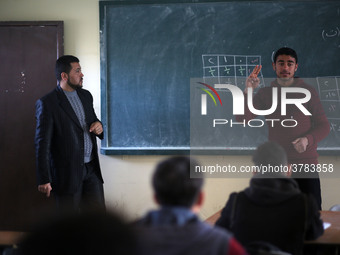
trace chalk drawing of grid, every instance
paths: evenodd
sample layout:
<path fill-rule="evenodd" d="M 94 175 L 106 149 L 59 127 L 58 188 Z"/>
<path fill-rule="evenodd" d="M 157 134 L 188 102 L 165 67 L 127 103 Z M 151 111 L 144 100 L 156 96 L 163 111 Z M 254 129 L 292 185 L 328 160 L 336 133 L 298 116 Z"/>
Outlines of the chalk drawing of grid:
<path fill-rule="evenodd" d="M 331 131 L 340 132 L 340 76 L 331 76 L 329 77 L 317 77 L 318 92 L 326 114 L 331 126 Z"/>
<path fill-rule="evenodd" d="M 218 83 L 229 83 L 238 86 L 242 85 L 240 83 L 245 81 L 256 65 L 261 65 L 261 56 L 257 55 L 236 55 L 214 54 L 202 54 L 203 70 L 203 76 L 204 80 L 211 78 L 217 79 Z M 261 71 L 259 77 L 261 81 L 260 86 L 264 86 L 263 81 L 263 76 Z"/>

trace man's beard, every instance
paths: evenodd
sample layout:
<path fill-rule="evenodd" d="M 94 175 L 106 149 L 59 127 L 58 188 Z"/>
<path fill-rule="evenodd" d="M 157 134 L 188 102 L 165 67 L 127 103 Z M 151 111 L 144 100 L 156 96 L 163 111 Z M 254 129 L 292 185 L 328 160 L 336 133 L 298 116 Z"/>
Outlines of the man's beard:
<path fill-rule="evenodd" d="M 81 86 L 83 85 L 77 84 L 75 84 L 70 81 L 70 79 L 68 79 L 67 83 L 72 89 L 76 90 L 83 87 Z"/>

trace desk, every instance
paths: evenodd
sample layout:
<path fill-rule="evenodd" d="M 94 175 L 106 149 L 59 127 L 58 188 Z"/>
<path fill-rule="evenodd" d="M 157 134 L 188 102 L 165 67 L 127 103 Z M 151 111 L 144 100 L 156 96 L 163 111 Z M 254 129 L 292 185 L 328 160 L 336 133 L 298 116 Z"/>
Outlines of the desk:
<path fill-rule="evenodd" d="M 327 228 L 324 232 L 324 234 L 315 240 L 311 241 L 305 241 L 306 244 L 319 244 L 336 245 L 340 245 L 340 212 L 338 211 L 321 211 L 321 217 L 324 222 L 332 223 L 331 224 L 331 226 Z"/>
<path fill-rule="evenodd" d="M 338 211 L 322 211 L 320 212 L 322 220 L 331 224 L 331 226 L 327 228 L 324 232 L 324 234 L 315 240 L 311 241 L 305 241 L 305 244 L 315 244 L 336 245 L 340 245 L 340 212 Z M 210 224 L 213 226 L 220 216 L 222 210 L 221 210 L 212 215 L 204 221 Z"/>
<path fill-rule="evenodd" d="M 220 217 L 222 210 L 222 209 L 220 210 L 206 219 L 205 222 L 211 225 L 215 225 L 215 223 Z"/>

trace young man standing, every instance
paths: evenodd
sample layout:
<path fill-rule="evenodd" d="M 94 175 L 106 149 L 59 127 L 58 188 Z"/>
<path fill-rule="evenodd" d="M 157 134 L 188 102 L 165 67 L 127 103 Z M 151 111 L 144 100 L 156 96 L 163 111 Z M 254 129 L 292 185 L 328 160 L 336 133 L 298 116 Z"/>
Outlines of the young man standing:
<path fill-rule="evenodd" d="M 258 110 L 266 110 L 271 108 L 273 88 L 277 88 L 278 100 L 278 107 L 272 114 L 265 116 L 267 120 L 271 119 L 280 120 L 274 123 L 280 123 L 285 119 L 291 119 L 295 120 L 296 126 L 289 127 L 277 124 L 273 125 L 269 120 L 268 125 L 268 140 L 277 142 L 284 148 L 287 154 L 289 164 L 292 164 L 293 177 L 297 181 L 302 192 L 312 194 L 315 198 L 320 210 L 321 208 L 321 195 L 319 175 L 316 170 L 318 162 L 317 143 L 326 137 L 330 130 L 330 126 L 324 111 L 317 92 L 313 87 L 307 84 L 301 78 L 295 78 L 295 73 L 298 68 L 298 58 L 296 52 L 292 49 L 285 47 L 280 49 L 275 53 L 272 65 L 277 77 L 271 84 L 271 86 L 262 88 L 254 95 L 253 102 L 254 108 Z M 302 105 L 307 109 L 311 115 L 305 115 L 296 105 L 288 104 L 286 108 L 286 114 L 281 113 L 281 96 L 282 89 L 287 87 L 292 88 L 303 88 L 309 91 L 311 95 L 310 100 Z M 256 66 L 253 71 L 247 79 L 245 91 L 246 97 L 248 96 L 248 88 L 258 88 L 260 80 L 257 76 L 261 70 L 261 66 Z M 251 113 L 246 104 L 245 109 L 245 116 L 238 116 L 236 120 L 250 120 L 256 116 Z M 306 95 L 299 93 L 288 93 L 288 98 L 293 99 L 300 99 Z"/>

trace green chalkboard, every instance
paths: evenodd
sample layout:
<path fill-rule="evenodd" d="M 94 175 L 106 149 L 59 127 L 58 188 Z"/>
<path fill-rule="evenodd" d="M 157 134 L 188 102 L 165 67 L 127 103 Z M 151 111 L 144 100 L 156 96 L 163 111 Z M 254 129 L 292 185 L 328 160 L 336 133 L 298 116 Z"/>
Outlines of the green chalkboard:
<path fill-rule="evenodd" d="M 283 46 L 291 47 L 297 51 L 299 58 L 298 76 L 313 78 L 313 84 L 319 93 L 332 126 L 331 134 L 319 145 L 319 152 L 329 154 L 340 150 L 340 98 L 339 94 L 340 56 L 340 3 L 336 1 L 198 1 L 170 1 L 99 1 L 100 9 L 101 87 L 101 116 L 106 134 L 101 146 L 101 153 L 106 154 L 177 154 L 188 153 L 190 149 L 190 82 L 192 78 L 204 79 L 211 75 L 216 75 L 221 68 L 209 66 L 215 61 L 231 59 L 242 62 L 245 71 L 236 71 L 227 78 L 242 88 L 244 79 L 255 63 L 262 63 L 261 78 L 269 78 L 274 76 L 271 64 L 272 55 L 274 51 Z M 266 128 L 259 130 L 251 130 L 242 133 L 242 145 L 239 144 L 240 130 L 230 130 L 226 141 L 227 153 L 249 153 L 261 142 L 266 140 Z M 332 91 L 327 91 L 324 81 L 332 85 Z"/>

